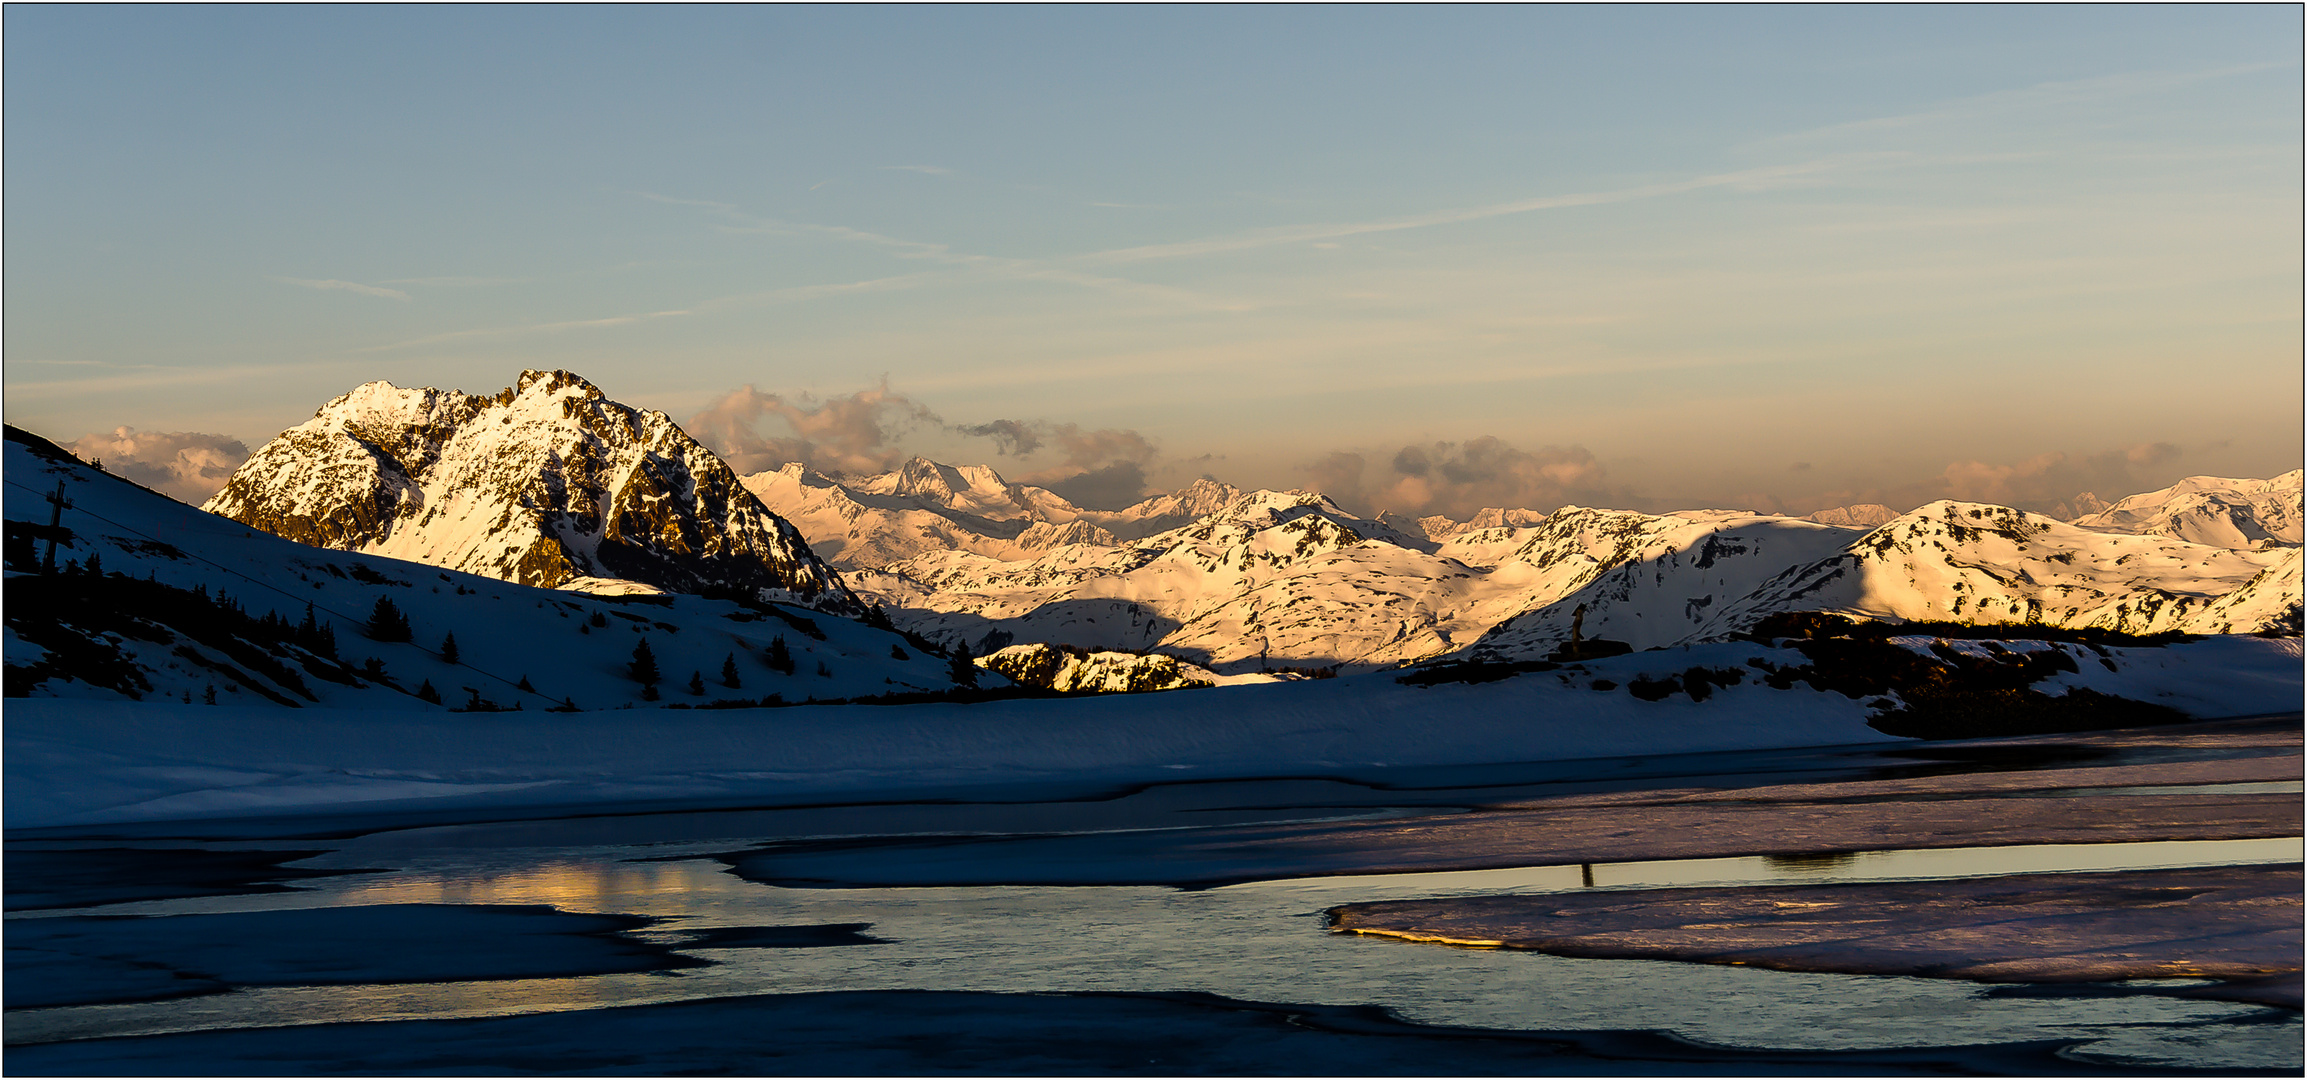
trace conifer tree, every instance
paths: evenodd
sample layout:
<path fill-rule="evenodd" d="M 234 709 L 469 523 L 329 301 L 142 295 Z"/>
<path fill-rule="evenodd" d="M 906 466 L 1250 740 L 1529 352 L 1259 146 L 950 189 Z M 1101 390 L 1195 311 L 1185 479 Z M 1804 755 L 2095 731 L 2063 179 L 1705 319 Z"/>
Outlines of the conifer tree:
<path fill-rule="evenodd" d="M 687 690 L 693 696 L 702 696 L 705 691 L 701 671 L 693 671 L 691 679 L 687 682 Z"/>
<path fill-rule="evenodd" d="M 422 682 L 416 693 L 418 698 L 432 704 L 441 704 L 441 698 L 438 692 L 430 682 L 428 678 Z"/>
<path fill-rule="evenodd" d="M 374 640 L 386 642 L 406 642 L 412 640 L 412 629 L 406 615 L 387 597 L 379 597 L 368 622 L 368 635 Z"/>
<path fill-rule="evenodd" d="M 766 663 L 768 667 L 787 675 L 794 674 L 795 662 L 785 640 L 780 636 L 773 639 L 767 650 Z"/>
<path fill-rule="evenodd" d="M 662 680 L 653 652 L 644 636 L 637 644 L 632 656 L 630 674 L 634 681 L 653 691 L 655 684 Z"/>
<path fill-rule="evenodd" d="M 460 655 L 453 631 L 445 636 L 439 651 L 444 661 L 449 664 L 454 665 L 460 663 Z"/>
<path fill-rule="evenodd" d="M 525 692 L 534 693 L 535 689 L 524 672 L 517 684 L 517 688 Z"/>
<path fill-rule="evenodd" d="M 727 688 L 736 689 L 741 688 L 742 684 L 737 666 L 736 667 L 733 652 L 727 655 L 721 670 L 721 684 Z"/>
<path fill-rule="evenodd" d="M 957 646 L 950 661 L 949 674 L 951 679 L 957 686 L 974 689 L 977 685 L 978 669 L 966 642 Z"/>

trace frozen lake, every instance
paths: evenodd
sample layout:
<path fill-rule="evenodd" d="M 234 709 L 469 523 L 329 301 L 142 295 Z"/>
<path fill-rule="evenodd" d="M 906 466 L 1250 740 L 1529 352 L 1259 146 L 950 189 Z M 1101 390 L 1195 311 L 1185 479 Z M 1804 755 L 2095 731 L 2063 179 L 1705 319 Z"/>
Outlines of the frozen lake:
<path fill-rule="evenodd" d="M 2284 1009 L 2170 997 L 2136 985 L 2047 988 L 1441 947 L 1329 933 L 1322 912 L 1337 904 L 1427 897 L 1695 885 L 1779 884 L 2300 861 L 2298 838 L 2011 846 L 1797 856 L 1683 859 L 1418 873 L 1297 876 L 1194 888 L 1144 884 L 785 884 L 731 872 L 762 851 L 836 849 L 850 861 L 876 850 L 936 870 L 947 855 L 973 860 L 978 879 L 1048 876 L 1051 867 L 991 865 L 1076 850 L 1192 867 L 1190 853 L 1220 831 L 1278 827 L 1354 829 L 1596 785 L 1551 765 L 1348 778 L 1279 778 L 1038 799 L 994 791 L 930 802 L 589 816 L 342 832 L 323 839 L 112 837 L 105 844 L 170 849 L 328 849 L 296 867 L 374 871 L 303 879 L 295 890 L 10 912 L 11 981 L 44 920 L 95 930 L 54 947 L 94 955 L 105 926 L 86 915 L 138 915 L 157 934 L 145 963 L 200 965 L 167 952 L 204 941 L 253 971 L 190 997 L 11 1010 L 6 1027 L 12 1071 L 303 1071 L 342 1056 L 390 1073 L 454 1065 L 361 1058 L 348 1032 L 392 1042 L 393 1025 L 265 1030 L 308 1025 L 564 1014 L 571 1024 L 502 1030 L 543 1071 L 583 1071 L 538 1042 L 580 1045 L 605 1030 L 583 1018 L 657 1018 L 628 1034 L 634 1072 L 677 1068 L 674 1051 L 763 1068 L 759 1057 L 716 1058 L 669 1022 L 749 995 L 757 1008 L 806 1009 L 822 1044 L 777 1071 L 941 1071 L 969 1066 L 928 1058 L 877 1059 L 847 1039 L 991 1039 L 981 1071 L 1192 1071 L 1195 1060 L 1252 1071 L 1513 1072 L 1933 1070 L 1954 1062 L 1991 1071 L 2212 1069 L 2298 1071 L 2300 1015 Z M 1310 1011 L 1324 1044 L 1286 1062 L 1210 1054 L 1159 1065 L 1027 1054 L 1052 1025 L 1087 1025 L 1075 1047 L 1097 1043 L 1099 1024 L 1167 1025 L 1179 1047 L 1264 1018 L 1275 1004 Z M 643 928 L 537 925 L 544 949 L 569 964 L 590 962 L 550 939 L 641 943 L 671 963 L 603 957 L 599 974 L 527 971 L 518 949 L 483 958 L 472 936 L 505 932 L 448 920 L 439 931 L 411 929 L 445 909 L 643 917 Z M 1750 779 L 1883 777 L 1903 768 L 1872 750 L 1744 755 L 1730 762 Z M 322 986 L 296 936 L 323 933 L 313 911 L 358 908 L 377 951 L 341 943 Z M 1393 1023 L 1426 1049 L 1399 1065 L 1344 1048 L 1373 1037 L 1354 1023 Z M 2296 798 L 2297 781 L 2125 787 L 2141 800 L 2215 790 Z M 1584 1034 L 1539 1050 L 1466 1032 Z M 95 846 L 92 838 L 11 837 L 11 852 Z M 1653 761 L 1620 786 L 1686 773 Z M 2089 758 L 2094 768 L 2149 760 L 2120 750 Z M 1151 1016 L 1080 1015 L 1115 1006 L 1113 994 Z M 515 1068 L 476 1045 L 462 1061 Z M 586 1009 L 680 1004 L 691 1012 Z M 124 1042 L 63 1041 L 206 1032 Z M 845 1022 L 881 1035 L 836 1037 Z M 1964 766 L 2012 771 L 2009 758 Z M 2074 764 L 2050 754 L 2036 768 Z"/>

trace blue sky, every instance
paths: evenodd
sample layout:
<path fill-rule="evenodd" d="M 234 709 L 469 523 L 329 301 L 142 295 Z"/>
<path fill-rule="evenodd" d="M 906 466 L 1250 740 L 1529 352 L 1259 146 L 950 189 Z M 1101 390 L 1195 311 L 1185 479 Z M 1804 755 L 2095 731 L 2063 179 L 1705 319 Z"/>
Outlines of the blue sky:
<path fill-rule="evenodd" d="M 1243 485 L 1333 487 L 1368 507 L 1456 512 L 1483 500 L 1789 508 L 1952 495 L 2031 504 L 2199 473 L 2266 476 L 2301 463 L 2301 13 L 2297 7 L 1563 8 L 12 8 L 6 9 L 6 415 L 60 441 L 117 428 L 226 435 L 252 446 L 363 380 L 493 391 L 525 367 L 569 367 L 614 395 L 720 432 L 802 437 L 821 466 L 921 451 L 1057 482 L 1085 469 L 1165 487 L 1206 472 Z M 1021 420 L 1046 437 L 1024 458 L 962 428 Z"/>

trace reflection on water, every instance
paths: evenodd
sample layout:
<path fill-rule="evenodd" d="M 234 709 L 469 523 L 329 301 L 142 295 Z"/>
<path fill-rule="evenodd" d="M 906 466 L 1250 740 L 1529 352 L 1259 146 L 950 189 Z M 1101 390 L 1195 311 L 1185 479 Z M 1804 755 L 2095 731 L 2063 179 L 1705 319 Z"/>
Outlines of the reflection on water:
<path fill-rule="evenodd" d="M 2289 1068 L 2299 1064 L 2298 1021 L 2200 1026 L 2265 1011 L 2232 1004 L 2148 997 L 2028 998 L 1990 996 L 1981 985 L 1956 981 L 1781 972 L 1656 961 L 1580 960 L 1518 952 L 1442 949 L 1325 932 L 1320 912 L 1337 903 L 1498 892 L 1693 884 L 1784 883 L 2134 866 L 2296 861 L 2299 840 L 1864 853 L 1823 860 L 1767 857 L 1265 881 L 1197 891 L 1144 886 L 791 889 L 745 883 L 712 861 L 620 862 L 655 850 L 493 852 L 467 863 L 323 884 L 310 894 L 140 904 L 150 911 L 385 903 L 544 903 L 566 909 L 664 917 L 660 932 L 713 927 L 865 923 L 880 943 L 821 949 L 687 949 L 718 964 L 676 973 L 449 984 L 269 988 L 174 1002 L 11 1012 L 9 1042 L 339 1021 L 488 1016 L 765 993 L 911 989 L 1021 993 L 1198 991 L 1251 1000 L 1340 1005 L 1382 1003 L 1410 1022 L 1528 1030 L 1663 1030 L 1716 1045 L 1825 1049 L 2076 1038 L 2149 1064 Z"/>
<path fill-rule="evenodd" d="M 606 861 L 558 858 L 553 861 L 462 875 L 446 871 L 424 872 L 356 882 L 335 893 L 330 902 L 349 905 L 417 903 L 481 904 L 543 904 L 571 911 L 598 912 L 637 912 L 662 896 L 742 895 L 752 886 L 722 871 L 719 865 L 697 861 L 659 862 Z"/>
<path fill-rule="evenodd" d="M 1855 853 L 1769 855 L 1761 857 L 1771 869 L 1796 874 L 1819 874 L 1833 876 L 1839 871 L 1854 864 L 1858 857 Z"/>

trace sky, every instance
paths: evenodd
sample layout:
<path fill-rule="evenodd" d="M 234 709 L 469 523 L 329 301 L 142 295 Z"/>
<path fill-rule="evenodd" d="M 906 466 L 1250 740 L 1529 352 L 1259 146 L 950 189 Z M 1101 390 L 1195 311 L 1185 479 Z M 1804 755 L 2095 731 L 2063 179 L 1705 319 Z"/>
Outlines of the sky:
<path fill-rule="evenodd" d="M 2050 511 L 2085 490 L 2110 499 L 2196 474 L 2267 477 L 2302 463 L 2302 12 L 2297 6 L 1569 7 L 6 7 L 4 20 L 5 417 L 188 500 L 212 490 L 245 452 L 367 380 L 494 392 L 529 367 L 576 370 L 616 399 L 667 412 L 747 472 L 786 460 L 866 472 L 914 453 L 996 469 L 1104 505 L 1208 475 L 1247 487 L 1318 487 L 1355 510 L 1465 515 L 1479 506 L 1812 509 L 1963 497 Z"/>

